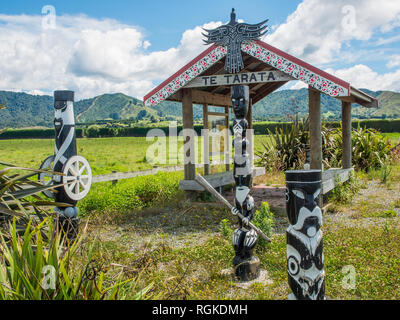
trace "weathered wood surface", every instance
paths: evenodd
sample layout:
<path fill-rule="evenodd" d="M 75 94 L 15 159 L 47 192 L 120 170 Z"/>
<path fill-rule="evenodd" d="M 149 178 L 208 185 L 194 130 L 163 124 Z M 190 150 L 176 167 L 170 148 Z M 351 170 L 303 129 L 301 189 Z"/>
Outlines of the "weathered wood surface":
<path fill-rule="evenodd" d="M 310 168 L 319 170 L 322 169 L 322 146 L 321 123 L 321 101 L 320 92 L 316 90 L 309 86 L 308 94 L 309 92 L 309 115 L 310 137 Z"/>
<path fill-rule="evenodd" d="M 351 168 L 352 164 L 352 131 L 351 108 L 351 103 L 349 102 L 342 101 L 342 139 L 343 145 L 342 143 L 343 154 L 342 165 L 343 169 Z"/>
<path fill-rule="evenodd" d="M 336 186 L 337 181 L 337 177 L 339 177 L 338 181 L 342 183 L 350 179 L 350 175 L 354 173 L 354 169 L 350 168 L 351 169 L 344 169 L 332 168 L 322 173 L 322 190 L 323 194 L 325 194 L 333 190 Z"/>
<path fill-rule="evenodd" d="M 259 72 L 253 72 L 233 74 L 229 74 L 206 76 L 201 76 L 196 78 L 186 85 L 185 88 L 193 88 L 202 87 L 219 86 L 242 85 L 258 83 L 267 83 L 274 82 L 287 81 L 294 80 L 294 78 L 286 74 L 281 71 L 261 71 Z"/>
<path fill-rule="evenodd" d="M 183 96 L 182 92 L 185 90 L 192 90 L 192 102 L 195 104 L 208 104 L 214 106 L 218 106 L 223 107 L 232 105 L 232 103 L 229 95 L 225 95 L 214 93 L 210 93 L 205 91 L 193 89 L 182 89 L 177 92 L 171 96 L 166 100 L 171 101 L 183 102 Z"/>
<path fill-rule="evenodd" d="M 154 175 L 160 172 L 175 172 L 184 170 L 184 166 L 170 166 L 166 167 L 156 167 L 152 169 L 139 171 L 129 172 L 119 172 L 103 175 L 99 175 L 93 176 L 92 183 L 106 182 L 111 181 L 115 181 L 127 179 L 142 176 Z M 215 165 L 220 165 L 225 164 L 225 161 L 215 161 L 210 164 Z M 196 164 L 195 168 L 202 168 L 205 166 L 202 164 Z M 232 158 L 230 163 L 233 163 Z"/>
<path fill-rule="evenodd" d="M 215 188 L 223 186 L 232 184 L 234 183 L 233 172 L 229 171 L 230 172 L 224 172 L 211 175 L 203 177 Z M 203 191 L 205 190 L 199 183 L 194 180 L 181 180 L 180 183 L 180 189 L 187 191 Z M 259 176 L 265 174 L 265 168 L 257 167 L 253 169 L 253 177 Z"/>

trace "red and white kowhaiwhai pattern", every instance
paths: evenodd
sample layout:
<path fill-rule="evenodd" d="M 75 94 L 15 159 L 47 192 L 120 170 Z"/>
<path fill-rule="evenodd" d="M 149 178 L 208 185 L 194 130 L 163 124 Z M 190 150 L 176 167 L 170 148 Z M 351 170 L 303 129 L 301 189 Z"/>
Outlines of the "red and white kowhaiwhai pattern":
<path fill-rule="evenodd" d="M 252 41 L 252 42 L 242 44 L 242 51 L 295 78 L 326 94 L 334 97 L 349 96 L 349 89 L 337 83 L 290 60 L 290 56 L 287 58 L 269 50 Z M 223 46 L 218 46 L 195 63 L 179 74 L 149 97 L 144 102 L 146 106 L 154 106 L 165 100 L 224 57 L 227 55 L 227 49 Z"/>
<path fill-rule="evenodd" d="M 227 54 L 227 49 L 222 46 L 218 46 L 212 51 L 194 64 L 185 71 L 177 76 L 171 81 L 150 97 L 145 101 L 145 106 L 154 106 L 160 103 L 176 92 L 183 87 L 192 80 L 208 69 Z"/>
<path fill-rule="evenodd" d="M 255 42 L 243 43 L 241 49 L 248 54 L 268 64 L 277 69 L 282 71 L 320 91 L 326 94 L 334 97 L 345 96 L 349 96 L 349 91 L 348 89 L 305 68 L 267 49 L 262 47 Z"/>

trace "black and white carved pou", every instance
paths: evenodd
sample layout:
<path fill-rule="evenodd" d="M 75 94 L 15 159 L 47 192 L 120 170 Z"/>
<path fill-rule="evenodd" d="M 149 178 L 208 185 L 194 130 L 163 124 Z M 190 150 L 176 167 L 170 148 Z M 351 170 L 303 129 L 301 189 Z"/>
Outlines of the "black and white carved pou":
<path fill-rule="evenodd" d="M 233 263 L 235 270 L 235 275 L 242 281 L 249 281 L 258 277 L 259 273 L 260 263 L 259 259 L 253 255 L 253 250 L 257 242 L 258 236 L 254 230 L 248 227 L 248 222 L 252 220 L 254 212 L 254 201 L 249 193 L 252 181 L 252 171 L 248 149 L 249 142 L 246 137 L 246 131 L 248 128 L 248 123 L 245 118 L 248 112 L 249 102 L 249 86 L 231 86 L 231 97 L 233 106 L 233 110 L 236 118 L 233 122 L 234 140 L 233 139 L 234 153 L 234 177 L 236 185 L 235 190 L 235 206 L 237 207 L 232 209 L 232 213 L 236 216 L 238 211 L 244 216 L 243 220 L 239 219 L 239 228 L 234 231 L 233 238 L 233 245 L 235 252 Z"/>
<path fill-rule="evenodd" d="M 321 179 L 322 175 L 321 170 L 304 170 L 300 171 L 286 171 L 286 209 L 290 225 L 287 231 L 287 257 L 288 279 L 292 293 L 289 298 L 300 300 L 325 300 L 325 280 L 322 231 L 322 213 L 319 206 L 322 187 L 322 183 Z"/>
<path fill-rule="evenodd" d="M 47 169 L 56 172 L 64 173 L 61 175 L 52 175 L 49 173 L 39 173 L 39 180 L 46 185 L 55 185 L 62 184 L 62 186 L 57 187 L 55 192 L 48 190 L 45 193 L 46 196 L 53 198 L 58 202 L 72 205 L 71 207 L 63 208 L 57 207 L 55 210 L 59 219 L 59 223 L 70 238 L 74 236 L 77 229 L 78 213 L 77 202 L 85 197 L 90 190 L 92 179 L 92 174 L 90 166 L 86 159 L 77 154 L 74 111 L 73 105 L 74 99 L 74 91 L 54 91 L 54 97 L 55 119 L 54 118 L 55 134 L 55 153 L 44 161 L 41 166 L 41 169 Z"/>
<path fill-rule="evenodd" d="M 225 63 L 225 69 L 230 73 L 235 73 L 245 68 L 244 65 L 241 50 L 241 44 L 245 41 L 249 41 L 260 38 L 267 32 L 265 23 L 269 20 L 266 20 L 258 24 L 253 25 L 242 23 L 237 23 L 235 11 L 236 10 L 232 9 L 231 18 L 230 22 L 226 25 L 224 25 L 212 30 L 203 29 L 208 33 L 203 35 L 208 39 L 204 40 L 205 44 L 210 44 L 215 43 L 227 47 L 227 55 Z"/>
<path fill-rule="evenodd" d="M 54 121 L 55 133 L 55 144 L 54 171 L 59 172 L 63 172 L 63 168 L 69 158 L 77 155 L 74 109 L 73 107 L 74 99 L 74 91 L 54 91 L 54 99 L 55 117 Z M 56 196 L 56 200 L 73 204 L 77 204 L 77 201 L 66 196 L 64 188 L 59 188 Z"/>

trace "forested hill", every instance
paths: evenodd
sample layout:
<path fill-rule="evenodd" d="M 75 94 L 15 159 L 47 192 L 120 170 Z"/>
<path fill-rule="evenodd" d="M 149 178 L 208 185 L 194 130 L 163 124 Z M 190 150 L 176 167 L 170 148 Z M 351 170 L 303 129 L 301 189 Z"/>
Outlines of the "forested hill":
<path fill-rule="evenodd" d="M 114 119 L 112 120 L 124 119 L 139 120 L 148 119 L 179 120 L 182 116 L 180 103 L 166 102 L 152 108 L 144 107 L 142 101 L 120 93 L 115 94 L 104 94 L 96 97 L 75 102 L 75 110 L 77 122 L 85 123 L 99 120 Z M 0 108 L 0 128 L 17 128 L 39 126 L 52 127 L 54 114 L 53 96 L 33 95 L 18 92 L 0 91 L 0 105 L 6 108 Z M 308 89 L 283 90 L 272 93 L 254 106 L 253 117 L 258 120 L 278 120 L 285 119 L 287 114 L 293 114 L 298 113 L 302 115 L 308 114 Z M 380 100 L 380 109 L 370 109 L 353 106 L 353 116 L 361 119 L 376 118 L 400 118 L 400 93 L 385 91 L 376 92 L 363 90 Z M 322 94 L 321 97 L 323 118 L 330 120 L 340 119 L 341 114 L 340 101 Z M 202 119 L 202 106 L 194 106 L 194 118 Z"/>

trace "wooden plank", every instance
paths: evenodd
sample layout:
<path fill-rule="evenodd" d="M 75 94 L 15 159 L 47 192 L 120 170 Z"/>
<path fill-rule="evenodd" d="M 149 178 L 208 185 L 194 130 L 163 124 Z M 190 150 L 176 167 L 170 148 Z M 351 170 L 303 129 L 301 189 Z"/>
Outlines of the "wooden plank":
<path fill-rule="evenodd" d="M 202 105 L 206 104 L 214 106 L 219 106 L 223 107 L 232 105 L 232 103 L 229 95 L 225 95 L 207 92 L 208 91 L 204 91 L 192 89 L 181 89 L 173 95 L 168 98 L 167 101 L 172 101 L 183 102 L 183 94 L 184 90 L 191 90 L 192 94 L 192 103 L 196 104 L 200 104 Z"/>
<path fill-rule="evenodd" d="M 320 92 L 316 90 L 309 86 L 309 114 L 310 136 L 310 169 L 322 170 L 322 146 L 321 123 L 321 99 Z"/>
<path fill-rule="evenodd" d="M 274 82 L 287 81 L 294 80 L 294 78 L 286 74 L 281 71 L 261 71 L 259 72 L 246 72 L 235 74 L 212 75 L 208 76 L 200 76 L 196 78 L 186 85 L 185 84 L 185 88 L 192 88 L 221 86 L 238 85 L 257 83 L 267 83 Z"/>
<path fill-rule="evenodd" d="M 334 168 L 323 172 L 322 175 L 322 193 L 325 194 L 329 192 L 335 188 L 336 186 L 337 181 L 337 177 L 339 177 L 340 178 L 338 180 L 342 183 L 350 179 L 350 175 L 354 172 L 354 169 L 350 168 L 351 169 L 338 169 Z"/>
<path fill-rule="evenodd" d="M 208 115 L 221 116 L 226 116 L 226 113 L 224 112 L 210 112 L 209 110 Z"/>
<path fill-rule="evenodd" d="M 120 172 L 109 174 L 103 175 L 93 176 L 92 181 L 92 183 L 97 183 L 101 182 L 114 181 L 132 178 L 140 176 L 154 175 L 158 172 L 158 168 L 154 168 L 154 169 L 140 171 L 132 172 Z M 183 168 L 182 166 L 181 171 Z"/>
<path fill-rule="evenodd" d="M 235 182 L 233 176 L 233 172 L 231 171 L 229 172 L 224 172 L 211 175 L 203 177 L 215 188 L 233 184 Z M 204 191 L 205 189 L 194 180 L 181 180 L 180 183 L 180 189 L 186 191 Z M 265 168 L 253 168 L 253 177 L 259 176 L 265 174 Z"/>
<path fill-rule="evenodd" d="M 351 103 L 349 102 L 342 101 L 342 143 L 343 141 L 342 148 L 343 152 L 342 163 L 342 168 L 347 169 L 352 168 L 352 131 L 351 108 Z"/>

